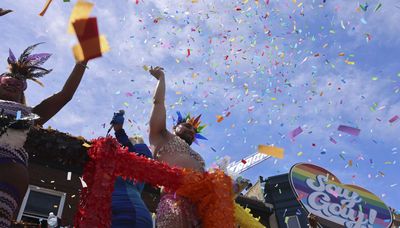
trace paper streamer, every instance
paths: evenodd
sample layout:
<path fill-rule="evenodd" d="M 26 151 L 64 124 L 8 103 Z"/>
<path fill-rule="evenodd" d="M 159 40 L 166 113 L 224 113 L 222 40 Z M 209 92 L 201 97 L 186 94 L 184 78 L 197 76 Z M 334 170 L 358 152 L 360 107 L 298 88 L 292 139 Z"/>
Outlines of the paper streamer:
<path fill-rule="evenodd" d="M 338 128 L 338 130 L 349 134 L 352 135 L 357 136 L 359 135 L 361 130 L 356 128 L 351 127 L 343 125 L 340 125 Z"/>
<path fill-rule="evenodd" d="M 272 146 L 263 145 L 259 145 L 258 148 L 258 153 L 263 153 L 261 154 L 269 155 L 276 158 L 283 159 L 284 157 L 284 150 L 285 149 Z"/>
<path fill-rule="evenodd" d="M 44 16 L 44 15 L 46 12 L 48 8 L 52 1 L 53 0 L 47 0 L 47 1 L 44 7 L 40 13 L 39 14 L 40 16 Z"/>
<path fill-rule="evenodd" d="M 295 137 L 299 135 L 299 134 L 303 132 L 302 128 L 299 126 L 299 127 L 295 129 L 290 132 L 289 132 L 288 136 L 289 136 L 291 140 L 294 140 Z"/>

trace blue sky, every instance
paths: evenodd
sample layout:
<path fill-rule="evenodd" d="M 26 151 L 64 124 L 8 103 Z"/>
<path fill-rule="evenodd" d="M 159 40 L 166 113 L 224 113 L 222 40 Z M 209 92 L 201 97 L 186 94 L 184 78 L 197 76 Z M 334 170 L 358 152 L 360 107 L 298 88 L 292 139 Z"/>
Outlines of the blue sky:
<path fill-rule="evenodd" d="M 204 133 L 210 140 L 193 148 L 200 151 L 209 166 L 219 157 L 227 155 L 236 161 L 255 152 L 259 144 L 274 145 L 285 149 L 285 159 L 270 159 L 244 173 L 245 177 L 255 180 L 261 175 L 266 177 L 287 172 L 296 162 L 311 162 L 329 169 L 344 182 L 360 185 L 374 193 L 390 206 L 400 209 L 399 149 L 400 120 L 390 124 L 389 119 L 400 114 L 400 68 L 397 55 L 400 49 L 400 26 L 400 4 L 399 0 L 369 1 L 367 11 L 360 9 L 359 4 L 365 5 L 366 1 L 333 0 L 325 2 L 321 0 L 263 1 L 199 1 L 195 3 L 179 0 L 139 1 L 138 5 L 132 0 L 110 1 L 98 0 L 91 15 L 98 18 L 100 32 L 108 38 L 111 50 L 102 57 L 89 62 L 89 68 L 73 100 L 46 125 L 59 130 L 90 139 L 105 135 L 112 113 L 120 109 L 126 109 L 126 129 L 130 134 L 139 133 L 147 139 L 148 124 L 152 95 L 157 82 L 143 69 L 143 65 L 160 65 L 166 69 L 168 123 L 172 124 L 172 116 L 177 110 L 203 115 L 203 122 L 209 124 Z M 68 19 L 75 2 L 54 1 L 44 17 L 37 16 L 46 1 L 3 0 L 0 7 L 14 9 L 13 13 L 1 17 L 0 55 L 6 71 L 6 58 L 10 47 L 18 56 L 24 48 L 33 43 L 46 42 L 36 50 L 53 53 L 53 57 L 44 65 L 55 70 L 43 80 L 45 89 L 31 82 L 27 91 L 28 104 L 34 106 L 48 96 L 60 90 L 75 63 L 71 48 L 77 42 L 75 37 L 66 33 Z M 337 131 L 338 125 L 346 125 L 362 129 L 358 137 Z M 286 135 L 300 125 L 304 131 L 292 141 Z M 230 112 L 229 116 L 217 124 L 216 115 L 225 115 Z M 337 144 L 331 143 L 330 138 L 336 139 Z M 381 8 L 374 11 L 380 2 Z"/>

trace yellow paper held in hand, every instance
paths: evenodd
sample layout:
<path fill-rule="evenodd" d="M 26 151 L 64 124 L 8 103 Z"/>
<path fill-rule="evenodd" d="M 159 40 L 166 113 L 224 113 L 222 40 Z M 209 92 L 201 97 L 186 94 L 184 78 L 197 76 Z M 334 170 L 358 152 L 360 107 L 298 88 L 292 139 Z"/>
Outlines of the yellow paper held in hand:
<path fill-rule="evenodd" d="M 70 16 L 69 22 L 68 25 L 68 33 L 72 34 L 77 33 L 75 34 L 79 35 L 84 31 L 76 31 L 74 28 L 73 24 L 76 20 L 89 18 L 91 12 L 93 8 L 93 4 L 91 3 L 80 0 L 79 0 L 74 7 Z"/>
<path fill-rule="evenodd" d="M 87 40 L 87 41 L 74 45 L 73 49 L 73 53 L 76 60 L 80 62 L 80 61 L 87 60 L 88 56 L 90 56 L 90 58 L 101 57 L 97 55 L 100 54 L 94 50 L 96 50 L 96 48 L 92 48 L 89 46 L 91 46 L 96 43 L 91 41 L 92 40 Z M 110 50 L 109 45 L 104 35 L 99 36 L 100 48 L 100 53 L 104 53 Z M 84 53 L 84 51 L 82 47 L 85 47 L 85 49 L 86 53 Z M 87 47 L 89 47 L 90 48 L 86 48 Z"/>
<path fill-rule="evenodd" d="M 263 145 L 259 145 L 258 148 L 258 153 L 260 153 L 264 154 L 269 155 L 276 158 L 283 159 L 284 157 L 284 150 L 285 149 L 272 146 Z"/>
<path fill-rule="evenodd" d="M 105 37 L 100 35 L 98 30 L 97 21 L 96 17 L 89 17 L 91 10 L 92 12 L 93 4 L 80 0 L 74 7 L 73 11 L 70 17 L 70 26 L 72 26 L 72 33 L 74 30 L 79 42 L 80 43 L 73 47 L 74 58 L 78 61 L 89 60 L 94 58 L 101 57 L 104 52 L 109 51 L 109 46 L 107 41 Z M 71 28 L 68 29 L 69 33 Z"/>

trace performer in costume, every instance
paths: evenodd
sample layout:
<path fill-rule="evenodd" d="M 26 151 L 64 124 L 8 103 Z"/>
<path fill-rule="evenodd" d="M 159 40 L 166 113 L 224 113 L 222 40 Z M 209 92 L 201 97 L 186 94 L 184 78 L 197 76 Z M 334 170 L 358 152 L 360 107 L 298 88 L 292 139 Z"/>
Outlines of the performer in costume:
<path fill-rule="evenodd" d="M 43 85 L 37 79 L 51 72 L 51 71 L 40 66 L 45 63 L 51 55 L 47 53 L 35 54 L 30 54 L 39 43 L 26 48 L 17 60 L 10 49 L 7 61 L 9 65 L 9 71 L 0 75 L 0 227 L 11 227 L 11 222 L 17 211 L 23 198 L 28 186 L 29 180 L 27 167 L 28 163 L 28 154 L 23 148 L 29 128 L 32 124 L 42 125 L 50 119 L 70 101 L 79 85 L 86 68 L 85 66 L 87 62 L 77 63 L 61 91 L 46 99 L 36 106 L 32 108 L 26 106 L 24 92 L 27 87 L 27 80 L 29 79 Z"/>
<path fill-rule="evenodd" d="M 151 228 L 153 227 L 151 214 L 144 203 L 141 197 L 141 193 L 144 187 L 144 183 L 137 183 L 118 177 L 115 183 L 112 198 L 112 228 Z M 111 122 L 115 131 L 115 135 L 119 143 L 123 146 L 128 148 L 129 152 L 134 152 L 145 157 L 152 158 L 152 155 L 148 147 L 138 137 L 129 139 L 123 128 L 124 118 L 124 113 L 122 109 L 119 113 L 114 113 L 114 116 Z"/>
<path fill-rule="evenodd" d="M 150 72 L 158 81 L 157 87 L 155 93 L 153 103 L 153 108 L 150 120 L 150 132 L 149 136 L 150 144 L 155 147 L 154 156 L 156 160 L 165 162 L 171 166 L 176 166 L 191 169 L 200 172 L 205 172 L 205 163 L 202 157 L 189 146 L 197 139 L 206 139 L 198 133 L 206 126 L 200 126 L 200 115 L 196 118 L 192 118 L 188 114 L 184 119 L 178 111 L 178 118 L 173 130 L 173 134 L 166 129 L 166 111 L 164 102 L 165 100 L 165 76 L 162 67 L 151 67 Z M 163 193 L 162 197 L 158 206 L 157 211 L 156 226 L 159 228 L 170 228 L 168 227 L 180 228 L 201 227 L 201 222 L 196 214 L 195 207 L 188 200 L 173 193 Z"/>

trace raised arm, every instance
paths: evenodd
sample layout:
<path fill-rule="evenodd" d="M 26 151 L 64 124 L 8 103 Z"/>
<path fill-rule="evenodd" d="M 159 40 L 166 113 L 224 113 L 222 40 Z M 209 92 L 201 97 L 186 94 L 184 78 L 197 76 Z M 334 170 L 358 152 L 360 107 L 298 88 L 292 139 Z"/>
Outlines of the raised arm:
<path fill-rule="evenodd" d="M 159 67 L 155 68 L 151 67 L 150 72 L 158 81 L 158 82 L 153 100 L 153 107 L 150 120 L 150 129 L 149 140 L 151 145 L 155 146 L 159 145 L 162 141 L 166 139 L 167 132 L 166 125 L 166 120 L 165 97 L 165 78 L 163 68 Z"/>
<path fill-rule="evenodd" d="M 87 61 L 76 64 L 74 68 L 61 91 L 42 101 L 41 103 L 34 107 L 32 111 L 36 114 L 40 116 L 40 119 L 35 124 L 41 125 L 45 124 L 49 120 L 69 102 L 72 98 L 78 87 L 80 83 L 86 68 Z"/>

